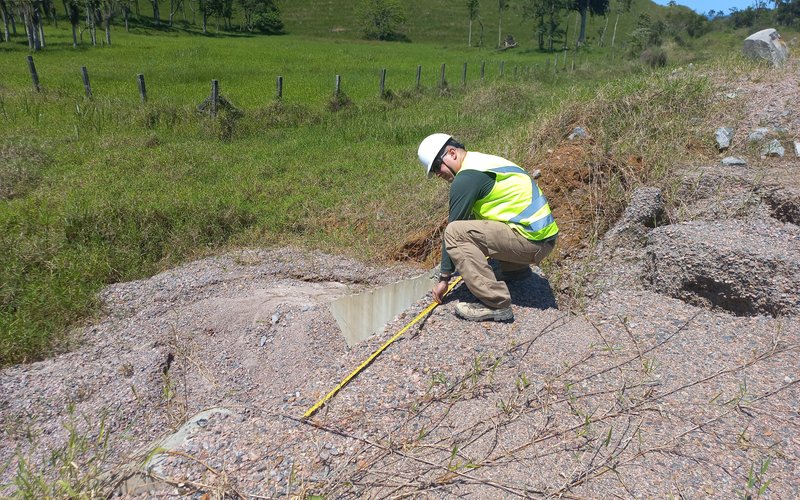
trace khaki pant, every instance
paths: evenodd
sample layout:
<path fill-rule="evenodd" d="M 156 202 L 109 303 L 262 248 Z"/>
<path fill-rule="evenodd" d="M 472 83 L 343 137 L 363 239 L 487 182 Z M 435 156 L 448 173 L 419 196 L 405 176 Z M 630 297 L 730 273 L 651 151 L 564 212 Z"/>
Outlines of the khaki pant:
<path fill-rule="evenodd" d="M 444 238 L 445 248 L 472 294 L 488 307 L 497 309 L 511 306 L 511 297 L 506 283 L 497 280 L 486 256 L 499 261 L 503 272 L 520 271 L 532 264 L 538 264 L 551 253 L 555 245 L 555 239 L 548 242 L 535 242 L 523 237 L 504 222 L 467 220 L 451 222 L 445 229 Z"/>

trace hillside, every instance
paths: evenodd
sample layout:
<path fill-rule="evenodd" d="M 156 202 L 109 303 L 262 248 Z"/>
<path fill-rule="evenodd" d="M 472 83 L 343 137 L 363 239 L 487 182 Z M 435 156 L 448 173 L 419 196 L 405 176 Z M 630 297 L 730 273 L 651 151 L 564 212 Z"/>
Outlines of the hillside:
<path fill-rule="evenodd" d="M 336 39 L 356 39 L 361 37 L 360 17 L 364 3 L 345 0 L 329 0 L 319 1 L 301 0 L 286 3 L 280 7 L 287 32 L 300 35 Z M 469 36 L 469 19 L 465 2 L 446 0 L 437 1 L 409 0 L 400 3 L 406 22 L 404 31 L 412 43 L 417 42 L 440 44 L 451 46 L 466 46 Z M 521 2 L 508 2 L 509 7 L 502 14 L 502 24 L 497 2 L 479 2 L 478 15 L 484 26 L 484 47 L 492 49 L 497 46 L 499 34 L 503 40 L 510 33 L 518 42 L 521 50 L 531 50 L 537 47 L 533 20 L 524 18 Z M 633 0 L 630 4 L 630 10 L 624 11 L 618 1 L 611 2 L 608 25 L 604 18 L 591 16 L 587 22 L 587 34 L 590 45 L 597 45 L 602 30 L 607 28 L 606 43 L 610 41 L 617 14 L 619 14 L 618 35 L 629 33 L 634 27 L 639 14 L 644 13 L 656 19 L 664 15 L 666 9 L 648 0 Z M 561 20 L 561 24 L 567 31 L 568 45 L 572 47 L 577 34 L 576 13 L 571 11 Z M 480 38 L 480 22 L 473 22 L 473 46 L 477 46 Z"/>
<path fill-rule="evenodd" d="M 149 278 L 110 285 L 102 291 L 103 314 L 80 331 L 80 347 L 50 360 L 6 368 L 0 375 L 0 464 L 0 482 L 38 498 L 58 487 L 56 497 L 115 493 L 128 497 L 202 497 L 206 498 L 472 496 L 483 498 L 560 496 L 579 497 L 798 497 L 800 341 L 800 263 L 800 192 L 796 157 L 762 158 L 746 136 L 758 126 L 768 126 L 785 142 L 799 139 L 800 119 L 793 107 L 800 91 L 791 76 L 799 69 L 795 58 L 784 70 L 713 68 L 698 69 L 713 85 L 710 105 L 732 110 L 716 118 L 737 131 L 729 154 L 745 158 L 748 165 L 728 167 L 702 154 L 674 165 L 668 186 L 628 192 L 626 211 L 611 220 L 596 245 L 577 246 L 560 267 L 553 266 L 512 287 L 516 320 L 507 324 L 467 324 L 453 317 L 454 302 L 471 299 L 463 287 L 366 369 L 309 422 L 299 416 L 431 301 L 427 296 L 371 340 L 347 350 L 325 305 L 332 298 L 411 276 L 421 270 L 399 265 L 381 267 L 327 253 L 281 248 L 241 250 L 192 262 Z M 591 153 L 595 137 L 613 137 L 589 128 L 590 139 L 571 143 L 562 133 L 550 149 L 535 149 L 529 166 L 542 168 L 541 184 L 554 193 L 559 182 L 582 177 L 572 160 Z M 682 69 L 668 76 L 676 87 L 697 76 Z M 579 199 L 593 184 L 575 184 L 571 199 Z M 556 217 L 578 220 L 564 201 Z M 633 158 L 616 168 L 639 169 L 640 161 Z"/>

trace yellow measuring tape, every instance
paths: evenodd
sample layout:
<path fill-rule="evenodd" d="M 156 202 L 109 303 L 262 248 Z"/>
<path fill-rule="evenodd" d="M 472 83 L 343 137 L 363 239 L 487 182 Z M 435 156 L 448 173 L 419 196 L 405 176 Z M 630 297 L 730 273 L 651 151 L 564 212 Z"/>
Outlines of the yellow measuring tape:
<path fill-rule="evenodd" d="M 390 345 L 394 342 L 413 325 L 423 318 L 435 308 L 439 304 L 434 301 L 421 312 L 410 322 L 388 340 L 378 349 L 374 352 L 359 366 L 346 377 L 332 390 L 327 395 L 306 411 L 302 418 L 306 419 L 310 417 L 367 366 Z M 453 289 L 461 280 L 461 276 L 457 276 L 448 287 L 444 294 L 445 296 L 450 293 Z"/>

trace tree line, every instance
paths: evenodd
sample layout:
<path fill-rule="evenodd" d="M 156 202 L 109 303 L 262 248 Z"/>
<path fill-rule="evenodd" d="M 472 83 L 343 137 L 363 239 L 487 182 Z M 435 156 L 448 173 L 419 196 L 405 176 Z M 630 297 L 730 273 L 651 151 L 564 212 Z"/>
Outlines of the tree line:
<path fill-rule="evenodd" d="M 110 45 L 112 21 L 121 17 L 126 31 L 130 29 L 131 18 L 141 19 L 143 9 L 152 9 L 152 24 L 157 27 L 174 25 L 176 15 L 181 15 L 184 22 L 195 24 L 199 15 L 203 33 L 207 33 L 209 19 L 215 19 L 217 30 L 221 24 L 228 30 L 236 29 L 269 34 L 283 33 L 284 27 L 275 0 L 169 0 L 169 10 L 165 18 L 161 13 L 159 0 L 62 0 L 62 14 L 54 0 L 0 0 L 0 14 L 3 24 L 3 41 L 7 42 L 24 30 L 30 50 L 37 51 L 46 46 L 45 23 L 50 22 L 57 26 L 60 15 L 70 23 L 72 30 L 73 47 L 82 44 L 85 33 L 93 46 L 98 44 L 97 28 L 104 32 L 104 43 Z M 236 27 L 232 21 L 236 6 L 241 16 L 240 24 Z M 187 7 L 191 14 L 191 22 L 188 16 Z"/>

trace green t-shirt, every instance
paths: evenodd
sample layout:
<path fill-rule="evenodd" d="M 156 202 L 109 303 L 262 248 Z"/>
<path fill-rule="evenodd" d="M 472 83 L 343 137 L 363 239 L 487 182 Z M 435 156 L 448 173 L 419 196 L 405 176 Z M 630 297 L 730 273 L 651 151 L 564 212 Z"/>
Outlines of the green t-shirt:
<path fill-rule="evenodd" d="M 472 209 L 476 201 L 488 196 L 494 187 L 496 174 L 489 172 L 483 172 L 475 170 L 465 170 L 458 173 L 450 186 L 448 223 L 458 220 L 467 220 L 474 219 Z M 443 274 L 452 274 L 456 268 L 446 250 L 443 239 L 442 246 L 442 256 L 440 268 Z"/>

